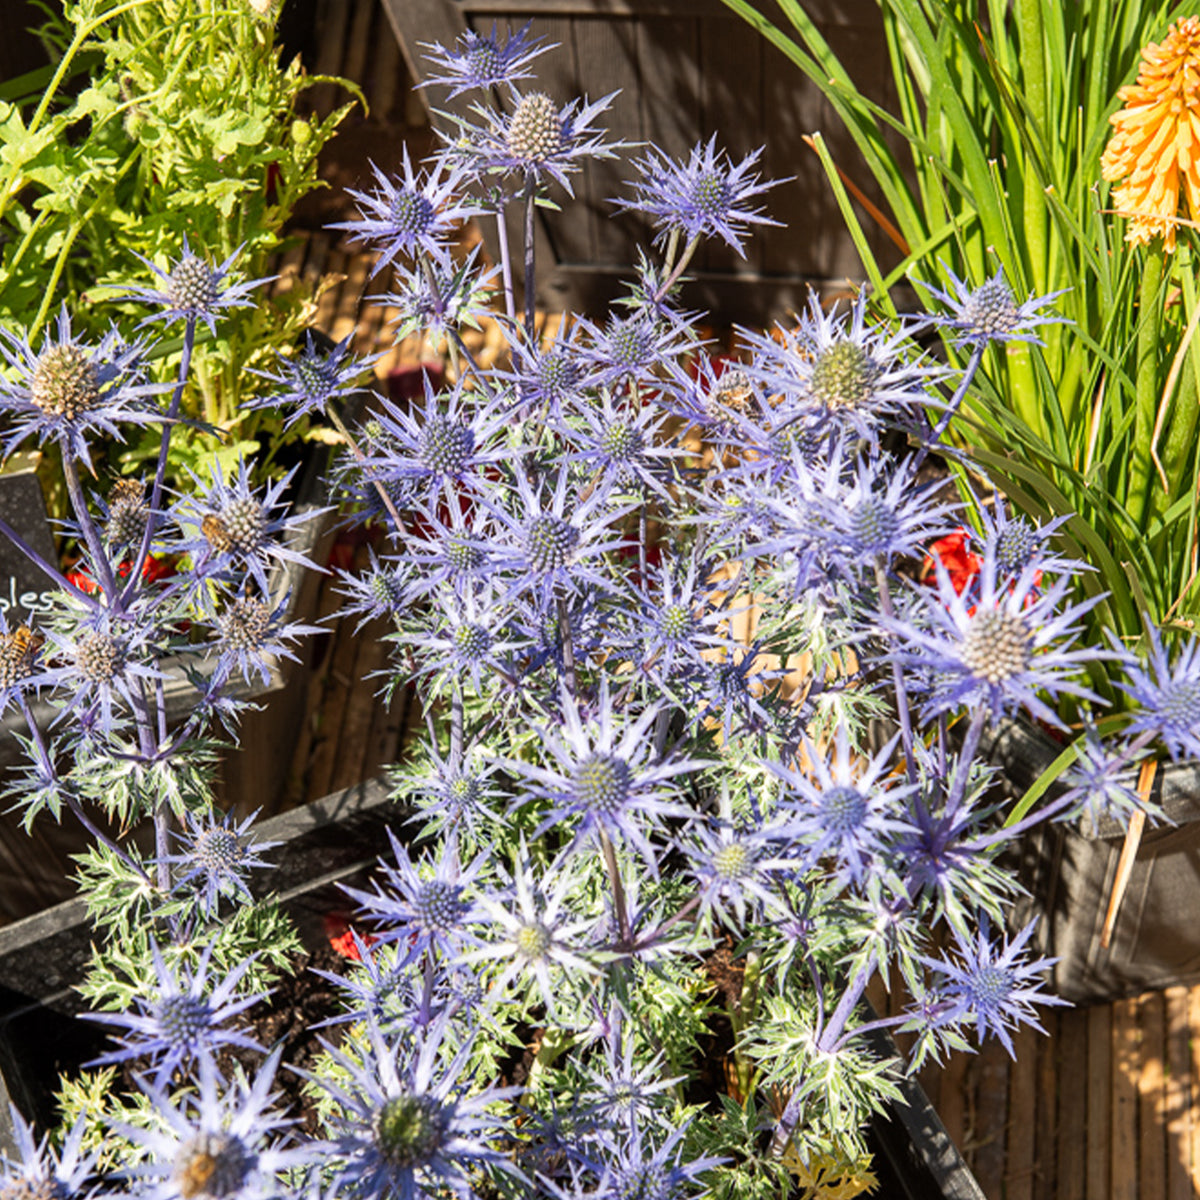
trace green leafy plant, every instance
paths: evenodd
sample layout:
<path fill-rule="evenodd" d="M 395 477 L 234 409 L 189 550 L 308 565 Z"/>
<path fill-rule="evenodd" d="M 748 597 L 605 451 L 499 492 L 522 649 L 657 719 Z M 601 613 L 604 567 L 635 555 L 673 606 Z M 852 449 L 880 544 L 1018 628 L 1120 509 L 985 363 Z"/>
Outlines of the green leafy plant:
<path fill-rule="evenodd" d="M 295 102 L 304 90 L 327 79 L 303 74 L 298 60 L 280 66 L 271 6 L 261 16 L 244 0 L 83 0 L 66 4 L 40 31 L 58 60 L 42 77 L 17 79 L 0 107 L 0 324 L 36 339 L 65 302 L 72 308 L 78 329 L 93 336 L 106 330 L 115 312 L 111 300 L 145 274 L 144 259 L 163 267 L 180 254 L 185 237 L 193 248 L 219 260 L 239 251 L 239 268 L 249 277 L 266 276 L 270 257 L 280 248 L 283 226 L 300 198 L 318 185 L 317 156 L 352 105 L 344 104 L 325 117 L 296 115 Z M 276 416 L 239 408 L 239 402 L 267 389 L 247 368 L 273 363 L 312 319 L 313 288 L 295 285 L 262 305 L 233 314 L 216 335 L 198 337 L 183 412 L 197 424 L 172 449 L 172 472 L 177 475 L 218 453 L 226 467 L 265 444 L 273 450 L 307 431 L 307 421 L 285 432 Z M 125 450 L 119 466 L 126 472 L 156 455 L 157 430 Z M 164 381 L 176 377 L 179 341 L 156 347 L 154 372 Z M 334 80 L 360 97 L 352 83 Z"/>
<path fill-rule="evenodd" d="M 1144 246 L 1127 245 L 1101 167 L 1121 89 L 1137 76 L 1141 47 L 1165 35 L 1181 4 L 1132 0 L 986 0 L 879 0 L 899 109 L 888 112 L 862 94 L 798 0 L 778 0 L 778 22 L 769 19 L 765 2 L 726 0 L 819 87 L 854 137 L 891 217 L 868 205 L 872 219 L 884 219 L 900 254 L 890 270 L 869 251 L 854 198 L 863 196 L 817 136 L 813 141 L 858 248 L 877 306 L 894 316 L 894 290 L 905 281 L 953 290 L 956 275 L 972 291 L 1001 272 L 1017 298 L 1063 292 L 1056 304 L 1067 320 L 1038 330 L 1042 343 L 991 346 L 952 430 L 978 469 L 1024 513 L 1037 520 L 1061 517 L 1058 548 L 1095 568 L 1076 584 L 1088 596 L 1106 595 L 1089 617 L 1089 635 L 1139 639 L 1146 624 L 1191 628 L 1200 609 L 1197 557 L 1198 518 L 1197 397 L 1200 355 L 1193 336 L 1200 315 L 1194 279 L 1197 245 L 1192 227 L 1181 221 L 1175 253 L 1166 253 L 1161 236 Z M 971 351 L 943 326 L 944 353 L 959 366 Z M 1092 683 L 1119 708 L 1122 697 L 1097 665 Z"/>

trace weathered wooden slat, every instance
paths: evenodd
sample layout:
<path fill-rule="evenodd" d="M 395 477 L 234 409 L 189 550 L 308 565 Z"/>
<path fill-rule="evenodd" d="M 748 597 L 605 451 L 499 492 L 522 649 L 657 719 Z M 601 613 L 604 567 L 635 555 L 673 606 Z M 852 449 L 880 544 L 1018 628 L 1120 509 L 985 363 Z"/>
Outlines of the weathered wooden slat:
<path fill-rule="evenodd" d="M 1086 1200 L 1110 1200 L 1112 1120 L 1113 1009 L 1111 1005 L 1097 1005 L 1087 1009 L 1087 1084 L 1086 1088 L 1087 1122 Z"/>
<path fill-rule="evenodd" d="M 1189 988 L 1188 1005 L 1188 1021 L 1191 1034 L 1190 1043 L 1191 1059 L 1192 1103 L 1197 1104 L 1197 1095 L 1200 1091 L 1200 984 Z M 1200 1120 L 1193 1114 L 1191 1129 L 1190 1164 L 1192 1185 L 1197 1195 L 1200 1195 Z"/>
<path fill-rule="evenodd" d="M 1138 1003 L 1136 998 L 1126 998 L 1113 1003 L 1112 1064 L 1111 1084 L 1112 1098 L 1112 1133 L 1109 1149 L 1111 1165 L 1110 1194 L 1112 1200 L 1137 1200 L 1138 1177 L 1137 1162 L 1138 1138 L 1138 1082 L 1140 1071 Z"/>
<path fill-rule="evenodd" d="M 942 1072 L 936 1099 L 936 1106 L 949 1135 L 963 1153 L 966 1149 L 966 1100 L 965 1091 L 968 1060 L 971 1056 L 963 1051 L 948 1056 Z"/>
<path fill-rule="evenodd" d="M 564 13 L 593 16 L 600 14 L 615 16 L 665 16 L 692 15 L 741 21 L 739 17 L 717 0 L 463 0 L 462 7 L 470 14 L 518 23 L 545 13 Z M 860 21 L 874 9 L 871 0 L 805 0 L 804 7 L 807 15 L 822 24 L 840 24 Z M 789 27 L 785 19 L 777 18 L 786 33 Z M 406 0 L 393 0 L 400 4 Z"/>
<path fill-rule="evenodd" d="M 1138 1195 L 1142 1197 L 1157 1197 L 1166 1195 L 1166 1171 L 1165 1046 L 1165 1011 L 1164 998 L 1161 992 L 1149 992 L 1138 998 L 1141 1068 L 1138 1079 L 1139 1102 Z"/>
<path fill-rule="evenodd" d="M 1167 989 L 1165 996 L 1166 1042 L 1166 1098 L 1167 1184 L 1166 1195 L 1169 1200 L 1190 1200 L 1194 1195 L 1190 1175 L 1191 1128 L 1195 1115 L 1191 1110 L 1193 1085 L 1189 1046 L 1188 988 L 1180 986 Z"/>
<path fill-rule="evenodd" d="M 1060 1039 L 1060 1010 L 1051 1007 L 1040 1014 L 1046 1034 L 1037 1038 L 1037 1052 L 1036 1093 L 1034 1106 L 1026 1116 L 1035 1126 L 1035 1156 L 1032 1195 L 1033 1200 L 1054 1200 L 1058 1115 L 1057 1105 L 1058 1059 L 1057 1051 Z M 1082 1108 L 1077 1082 L 1082 1076 L 1074 1076 L 1073 1085 L 1076 1106 Z"/>
<path fill-rule="evenodd" d="M 1037 1096 L 1037 1064 L 1038 1044 L 1043 1036 L 1030 1026 L 1024 1026 L 1012 1037 L 1016 1056 L 1009 1070 L 1008 1117 L 1005 1130 L 1004 1200 L 1032 1200 L 1035 1163 Z"/>
<path fill-rule="evenodd" d="M 1054 1154 L 1051 1158 L 1054 1200 L 1082 1200 L 1094 1194 L 1086 1190 L 1088 1176 L 1086 1166 L 1091 1153 L 1091 1137 L 1088 1127 L 1088 1102 L 1091 1092 L 1088 1048 L 1089 1010 L 1072 1008 L 1059 1014 L 1057 1123 Z"/>
<path fill-rule="evenodd" d="M 1009 1087 L 1010 1057 L 998 1039 L 990 1038 L 981 1046 L 978 1058 L 978 1076 L 975 1131 L 977 1143 L 972 1167 L 980 1186 L 988 1197 L 1002 1197 L 1005 1173 L 1007 1100 Z"/>

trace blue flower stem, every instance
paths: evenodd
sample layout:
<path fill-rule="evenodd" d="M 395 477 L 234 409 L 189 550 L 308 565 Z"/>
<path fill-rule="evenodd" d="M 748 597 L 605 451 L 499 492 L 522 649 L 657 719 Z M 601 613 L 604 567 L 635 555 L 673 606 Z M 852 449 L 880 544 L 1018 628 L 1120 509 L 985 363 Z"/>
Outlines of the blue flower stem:
<path fill-rule="evenodd" d="M 671 269 L 668 275 L 653 297 L 653 302 L 657 304 L 665 297 L 690 262 L 700 242 L 700 235 L 696 234 L 687 244 L 677 263 Z"/>
<path fill-rule="evenodd" d="M 138 552 L 131 566 L 130 576 L 120 599 L 121 612 L 125 610 L 136 591 L 151 546 L 157 523 L 157 515 L 162 501 L 171 435 L 181 409 L 184 387 L 189 374 L 195 339 L 196 317 L 190 315 L 186 320 L 178 378 L 164 420 L 153 485 L 149 502 L 149 512 Z"/>
<path fill-rule="evenodd" d="M 4 519 L 0 517 L 0 534 L 7 538 L 29 561 L 45 574 L 54 585 L 75 599 L 79 599 L 92 609 L 99 609 L 103 607 L 95 597 L 77 588 L 68 581 L 62 573 L 39 555 Z"/>
<path fill-rule="evenodd" d="M 535 221 L 535 175 L 530 171 L 526 177 L 525 196 L 524 250 L 525 324 L 525 332 L 526 342 L 531 348 L 534 344 L 535 292 L 535 247 L 534 243 Z"/>
<path fill-rule="evenodd" d="M 675 256 L 678 250 L 681 233 L 681 227 L 677 226 L 673 226 L 670 230 L 667 247 L 664 257 L 664 271 L 669 274 L 675 260 Z"/>
<path fill-rule="evenodd" d="M 961 405 L 980 365 L 987 343 L 980 341 L 974 348 L 962 376 L 959 385 L 925 445 L 921 446 L 912 459 L 911 470 L 915 474 L 931 450 L 940 444 L 941 439 Z"/>
<path fill-rule="evenodd" d="M 888 636 L 894 651 L 890 656 L 896 697 L 896 710 L 901 732 L 901 738 L 904 755 L 907 780 L 910 785 L 916 785 L 917 777 L 914 750 L 914 737 L 905 678 L 899 655 L 896 634 L 889 629 Z M 894 610 L 888 582 L 886 565 L 882 555 L 877 555 L 874 564 L 881 613 L 889 621 L 894 618 Z"/>
<path fill-rule="evenodd" d="M 876 964 L 876 956 L 872 955 L 864 966 L 851 978 L 836 1007 L 817 1039 L 816 1046 L 821 1053 L 832 1053 L 840 1041 L 850 1018 L 861 1000 L 870 979 L 875 974 Z"/>
<path fill-rule="evenodd" d="M 471 352 L 464 342 L 458 329 L 447 326 L 452 359 L 457 353 L 461 353 L 482 390 L 491 398 L 493 394 L 490 386 Z M 419 258 L 435 307 L 442 312 L 443 300 L 428 252 L 421 251 Z M 456 360 L 453 364 L 457 375 L 460 371 Z"/>
<path fill-rule="evenodd" d="M 639 524 L 639 586 L 645 588 L 647 576 L 648 530 L 647 496 L 644 484 L 640 489 Z"/>
<path fill-rule="evenodd" d="M 984 726 L 990 715 L 987 706 L 981 706 L 974 711 L 964 739 L 948 795 L 945 811 L 947 817 L 954 816 L 965 797 L 971 766 L 974 761 Z"/>
<path fill-rule="evenodd" d="M 571 698 L 576 699 L 578 695 L 578 684 L 569 609 L 566 599 L 559 596 L 556 602 L 559 621 L 559 630 L 562 642 L 565 681 Z"/>
<path fill-rule="evenodd" d="M 109 597 L 117 613 L 124 612 L 110 561 L 104 551 L 96 525 L 89 510 L 78 475 L 76 463 L 64 454 L 63 459 L 64 475 L 69 497 L 84 536 L 90 557 L 92 570 L 105 596 Z"/>
<path fill-rule="evenodd" d="M 371 481 L 385 509 L 393 523 L 393 536 L 398 540 L 404 531 L 404 524 L 399 512 L 385 487 L 376 478 Z M 366 463 L 366 456 L 332 404 L 328 408 L 328 414 L 335 427 L 345 440 L 357 463 L 362 466 Z"/>
<path fill-rule="evenodd" d="M 461 684 L 456 680 L 453 689 L 451 700 L 450 757 L 450 764 L 453 771 L 458 772 L 461 766 L 463 747 L 464 721 L 464 704 Z"/>
<path fill-rule="evenodd" d="M 632 939 L 625 892 L 612 842 L 605 830 L 601 827 L 599 834 L 602 855 L 613 893 L 614 910 L 617 918 L 619 940 L 622 950 L 630 947 Z"/>
<path fill-rule="evenodd" d="M 511 325 L 515 327 L 516 323 L 515 308 L 515 298 L 513 286 L 512 269 L 508 240 L 504 201 L 498 204 L 496 212 L 497 234 L 500 250 L 502 277 L 506 314 Z"/>

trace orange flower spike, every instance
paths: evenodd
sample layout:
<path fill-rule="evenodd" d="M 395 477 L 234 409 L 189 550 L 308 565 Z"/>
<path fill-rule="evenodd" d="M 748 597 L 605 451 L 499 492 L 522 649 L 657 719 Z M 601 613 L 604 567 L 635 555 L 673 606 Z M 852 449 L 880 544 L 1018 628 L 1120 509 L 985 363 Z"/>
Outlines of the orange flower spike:
<path fill-rule="evenodd" d="M 1125 240 L 1143 244 L 1162 236 L 1164 251 L 1173 251 L 1182 198 L 1188 218 L 1200 220 L 1200 16 L 1178 19 L 1161 43 L 1145 46 L 1136 83 L 1119 90 L 1124 107 L 1110 118 L 1114 131 L 1101 160 L 1102 176 L 1107 181 L 1124 180 L 1113 192 L 1114 209 L 1129 220 Z"/>

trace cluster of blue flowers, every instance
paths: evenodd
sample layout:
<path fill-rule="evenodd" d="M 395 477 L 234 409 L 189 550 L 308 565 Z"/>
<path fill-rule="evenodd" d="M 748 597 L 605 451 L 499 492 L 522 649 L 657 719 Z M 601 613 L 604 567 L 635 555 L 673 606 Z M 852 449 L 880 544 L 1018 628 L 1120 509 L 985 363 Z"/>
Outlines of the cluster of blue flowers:
<path fill-rule="evenodd" d="M 80 345 L 65 315 L 38 351 L 9 334 L 0 400 L 15 432 L 61 446 L 91 589 L 68 584 L 39 641 L 3 626 L 2 699 L 26 712 L 32 766 L 20 791 L 29 807 L 87 813 L 79 798 L 115 793 L 159 823 L 158 854 L 148 862 L 105 838 L 98 863 L 130 878 L 145 958 L 136 1001 L 101 1018 L 121 1032 L 105 1062 L 136 1061 L 143 1108 L 110 1117 L 100 1146 L 122 1145 L 122 1188 L 160 1200 L 280 1197 L 771 1197 L 816 1162 L 861 1172 L 864 1124 L 894 1090 L 895 1063 L 873 1058 L 863 1034 L 887 1026 L 915 1036 L 908 1069 L 958 1046 L 1034 1023 L 1047 961 L 1004 918 L 1019 887 L 996 859 L 1033 821 L 1135 811 L 1124 769 L 1157 743 L 1175 757 L 1200 753 L 1200 649 L 1169 655 L 1156 631 L 1144 665 L 1120 648 L 1079 645 L 1081 605 L 1067 599 L 1076 564 L 998 498 L 977 508 L 977 571 L 965 582 L 935 560 L 929 585 L 913 569 L 959 522 L 956 506 L 918 472 L 965 397 L 986 345 L 1035 338 L 1049 297 L 1018 303 L 1002 279 L 939 296 L 945 311 L 884 329 L 870 322 L 866 297 L 766 333 L 742 332 L 738 361 L 710 358 L 676 287 L 703 238 L 739 249 L 770 185 L 707 141 L 679 162 L 651 149 L 623 207 L 651 218 L 664 261 L 644 264 L 619 316 L 566 319 L 545 339 L 533 319 L 534 259 L 526 256 L 522 315 L 509 259 L 492 272 L 452 251 L 463 218 L 495 219 L 504 248 L 506 208 L 564 188 L 588 158 L 617 152 L 594 125 L 611 99 L 562 105 L 518 86 L 542 49 L 526 30 L 432 48 L 436 83 L 504 99 L 477 106 L 429 166 L 376 174 L 347 229 L 394 268 L 401 323 L 448 339 L 456 381 L 407 407 L 376 397 L 355 430 L 340 415 L 366 364 L 313 343 L 270 373 L 291 416 L 322 413 L 348 440 L 341 483 L 352 509 L 385 531 L 366 573 L 343 576 L 344 614 L 392 623 L 393 687 L 414 680 L 429 713 L 430 743 L 395 778 L 407 816 L 372 887 L 350 891 L 362 917 L 323 1058 L 306 1076 L 323 1130 L 306 1139 L 273 1103 L 278 1047 L 252 1079 L 218 1066 L 223 1050 L 257 1046 L 239 1021 L 264 992 L 255 955 L 231 962 L 223 932 L 250 903 L 246 872 L 265 863 L 250 826 L 203 810 L 183 769 L 210 721 L 233 722 L 228 683 L 264 672 L 304 629 L 282 623 L 268 570 L 292 559 L 281 483 L 255 490 L 245 468 L 193 480 L 193 494 L 168 500 L 162 473 L 196 328 L 250 293 L 190 250 L 139 297 L 185 330 L 179 385 L 164 406 L 142 380 L 143 342 Z M 986 729 L 1022 713 L 1065 732 L 1064 704 L 1087 730 L 1063 788 L 1024 819 L 1005 826 L 977 752 Z M 91 436 L 119 436 L 122 422 L 162 422 L 164 454 L 148 495 L 123 485 L 89 502 L 78 475 Z M 89 1194 L 99 1161 L 83 1154 L 84 1113 L 58 1156 L 19 1122 L 23 1162 L 5 1162 L 3 1188 L 35 1180 L 64 1198 Z M 694 1085 L 714 1036 L 704 965 L 721 952 L 737 966 L 725 1107 Z M 194 711 L 176 731 L 165 724 L 162 665 L 186 618 L 215 658 Z M 1099 740 L 1086 670 L 1099 659 L 1124 658 L 1132 714 L 1121 733 Z M 508 361 L 483 370 L 461 336 L 499 276 Z M 975 352 L 959 378 L 918 351 L 913 335 L 928 322 L 950 325 Z M 868 1020 L 861 999 L 876 975 L 912 997 L 903 1015 Z M 151 549 L 188 565 L 167 585 L 141 581 Z M 41 691 L 58 707 L 46 732 L 29 703 Z"/>

